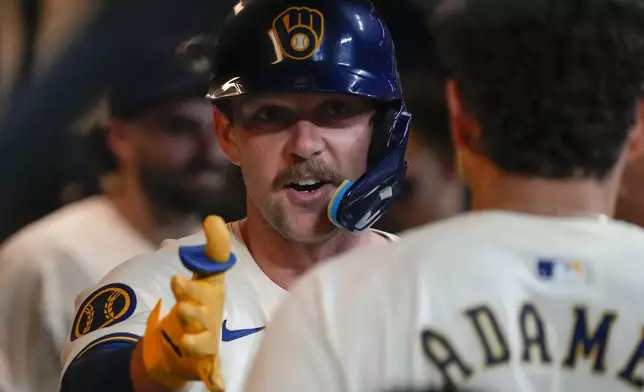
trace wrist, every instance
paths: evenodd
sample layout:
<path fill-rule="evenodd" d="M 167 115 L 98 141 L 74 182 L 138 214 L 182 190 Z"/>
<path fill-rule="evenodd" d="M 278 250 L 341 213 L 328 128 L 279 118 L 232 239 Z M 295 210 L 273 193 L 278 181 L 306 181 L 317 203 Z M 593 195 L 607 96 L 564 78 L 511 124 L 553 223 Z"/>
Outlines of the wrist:
<path fill-rule="evenodd" d="M 152 377 L 152 376 L 148 371 L 145 366 L 143 358 L 143 346 L 142 342 L 139 342 L 136 347 L 132 355 L 130 363 L 130 376 L 134 392 L 165 392 L 176 391 L 182 388 L 184 384 L 175 386 L 168 383 L 167 385 Z"/>

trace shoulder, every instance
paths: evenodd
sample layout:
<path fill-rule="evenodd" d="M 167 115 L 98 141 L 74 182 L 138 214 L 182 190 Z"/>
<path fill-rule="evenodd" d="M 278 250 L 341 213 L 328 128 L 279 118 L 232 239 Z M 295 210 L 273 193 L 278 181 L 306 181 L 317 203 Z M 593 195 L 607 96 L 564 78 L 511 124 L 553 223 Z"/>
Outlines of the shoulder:
<path fill-rule="evenodd" d="M 176 273 L 187 277 L 191 276 L 191 272 L 183 266 L 179 257 L 179 247 L 183 246 L 200 245 L 205 243 L 205 238 L 202 232 L 196 234 L 178 239 L 167 240 L 163 242 L 160 248 L 154 251 L 141 254 L 134 257 L 122 263 L 109 272 L 103 279 L 101 283 L 125 283 L 137 287 L 144 285 L 154 285 L 158 282 L 168 282 Z"/>
<path fill-rule="evenodd" d="M 1 267 L 7 276 L 7 271 L 13 271 L 17 273 L 34 275 L 45 274 L 50 275 L 60 273 L 61 263 L 72 266 L 82 262 L 75 252 L 75 244 L 83 240 L 83 235 L 92 229 L 87 227 L 109 208 L 103 198 L 91 198 L 70 204 L 24 227 L 6 240 L 0 248 Z"/>
<path fill-rule="evenodd" d="M 582 222 L 576 219 L 555 220 L 505 212 L 470 212 L 439 222 L 403 232 L 398 241 L 382 245 L 357 249 L 346 253 L 321 264 L 304 275 L 300 286 L 302 291 L 316 291 L 316 297 L 326 302 L 320 305 L 326 308 L 340 307 L 346 309 L 352 302 L 356 305 L 355 309 L 377 302 L 373 299 L 386 293 L 388 298 L 404 300 L 403 296 L 422 290 L 434 292 L 466 289 L 473 283 L 489 285 L 491 290 L 498 286 L 500 279 L 510 280 L 517 276 L 531 272 L 535 262 L 546 253 L 552 252 L 560 254 L 570 253 L 572 249 L 581 256 L 603 249 L 606 254 L 615 253 L 614 243 L 619 241 L 621 252 L 630 253 L 644 249 L 644 230 L 614 222 L 608 225 L 599 225 L 593 222 Z M 543 249 L 543 242 L 549 243 L 549 249 Z M 567 238 L 562 243 L 558 238 Z M 445 279 L 454 276 L 460 279 Z"/>
<path fill-rule="evenodd" d="M 307 272 L 291 291 L 295 295 L 299 292 L 310 300 L 322 301 L 316 306 L 325 307 L 348 306 L 352 301 L 361 299 L 372 303 L 370 295 L 395 290 L 410 284 L 410 280 L 429 264 L 431 268 L 439 270 L 443 277 L 446 272 L 442 269 L 459 270 L 458 263 L 444 262 L 450 252 L 459 252 L 468 248 L 462 246 L 463 242 L 476 237 L 472 230 L 473 226 L 467 223 L 470 217 L 462 216 L 404 232 L 397 240 L 386 244 L 361 248 L 345 253 L 319 265 Z"/>
<path fill-rule="evenodd" d="M 195 239 L 187 237 L 178 240 L 166 241 L 163 246 L 155 251 L 138 255 L 123 262 L 113 269 L 97 283 L 81 292 L 77 298 L 77 312 L 73 324 L 70 341 L 75 344 L 66 351 L 66 357 L 69 358 L 69 353 L 83 346 L 114 333 L 128 333 L 141 334 L 148 314 L 158 301 L 162 300 L 164 313 L 170 310 L 174 299 L 171 292 L 170 283 L 173 276 L 178 274 L 188 278 L 192 275 L 182 264 L 177 251 L 180 243 L 188 243 Z"/>
<path fill-rule="evenodd" d="M 193 246 L 204 245 L 206 241 L 205 234 L 201 230 L 198 233 L 177 239 L 169 239 L 164 241 L 158 250 L 141 254 L 130 259 L 119 265 L 106 275 L 103 281 L 108 283 L 115 282 L 120 282 L 124 280 L 132 281 L 134 285 L 139 284 L 139 280 L 158 281 L 156 280 L 168 281 L 174 274 L 180 274 L 188 277 L 193 275 L 188 269 L 184 267 L 179 257 L 179 248 L 185 246 Z M 233 229 L 235 222 L 228 224 L 231 236 L 231 250 L 236 253 L 243 253 L 247 252 L 245 245 L 241 242 L 235 239 L 235 234 Z"/>
<path fill-rule="evenodd" d="M 397 269 L 400 265 L 391 261 L 396 260 L 412 258 L 420 252 L 431 251 L 437 251 L 440 244 L 445 244 L 445 238 L 467 226 L 463 221 L 467 219 L 466 217 L 458 217 L 403 232 L 399 236 L 381 231 L 373 230 L 377 234 L 382 235 L 390 240 L 387 244 L 359 248 L 340 255 L 320 265 L 317 269 L 320 276 L 335 275 L 337 270 L 362 274 L 366 271 L 370 271 L 382 269 Z"/>
<path fill-rule="evenodd" d="M 93 197 L 78 202 L 72 203 L 24 227 L 7 239 L 0 250 L 3 258 L 10 258 L 28 255 L 42 254 L 69 251 L 80 241 L 84 240 L 97 230 L 103 230 L 102 226 L 96 228 L 97 222 L 104 222 L 104 217 L 113 214 L 112 208 L 108 201 L 101 197 Z"/>

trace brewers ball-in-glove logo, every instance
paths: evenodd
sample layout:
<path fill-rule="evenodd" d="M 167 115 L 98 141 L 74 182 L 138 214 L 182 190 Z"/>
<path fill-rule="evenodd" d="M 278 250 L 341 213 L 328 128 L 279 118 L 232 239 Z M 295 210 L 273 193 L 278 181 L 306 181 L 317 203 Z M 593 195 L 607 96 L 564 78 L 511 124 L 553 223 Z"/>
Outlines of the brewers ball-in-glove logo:
<path fill-rule="evenodd" d="M 136 296 L 133 290 L 128 286 L 124 284 L 115 283 L 104 286 L 90 294 L 86 300 L 81 305 L 73 323 L 70 339 L 72 341 L 94 331 L 120 322 L 131 316 L 136 307 Z"/>
<path fill-rule="evenodd" d="M 287 57 L 296 60 L 303 60 L 312 56 L 318 48 L 322 40 L 324 33 L 324 15 L 318 10 L 306 7 L 290 7 L 278 15 L 273 22 L 273 30 L 283 54 Z"/>

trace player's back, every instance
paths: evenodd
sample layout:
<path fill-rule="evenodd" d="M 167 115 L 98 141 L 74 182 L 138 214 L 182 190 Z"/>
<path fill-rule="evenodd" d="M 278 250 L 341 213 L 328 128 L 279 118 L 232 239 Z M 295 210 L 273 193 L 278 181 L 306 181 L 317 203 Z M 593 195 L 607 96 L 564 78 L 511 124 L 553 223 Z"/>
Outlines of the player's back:
<path fill-rule="evenodd" d="M 423 385 L 440 383 L 448 377 L 458 384 L 499 392 L 536 391 L 626 391 L 640 389 L 644 383 L 644 375 L 638 376 L 639 359 L 644 359 L 644 313 L 640 304 L 644 291 L 640 277 L 644 275 L 644 230 L 622 223 L 589 217 L 569 218 L 550 218 L 500 212 L 469 214 L 405 234 L 400 242 L 387 248 L 361 254 L 361 260 L 350 257 L 329 265 L 321 271 L 322 308 L 336 308 L 327 327 L 327 336 L 340 361 L 349 391 L 367 391 L 402 385 Z M 363 283 L 356 288 L 356 279 Z"/>

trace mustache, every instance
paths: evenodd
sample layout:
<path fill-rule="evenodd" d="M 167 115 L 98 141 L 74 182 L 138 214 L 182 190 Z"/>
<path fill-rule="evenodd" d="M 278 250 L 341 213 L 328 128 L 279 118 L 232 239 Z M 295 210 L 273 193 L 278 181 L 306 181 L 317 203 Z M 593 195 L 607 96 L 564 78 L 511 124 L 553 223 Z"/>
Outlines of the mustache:
<path fill-rule="evenodd" d="M 307 160 L 287 167 L 278 173 L 273 182 L 274 189 L 281 189 L 287 185 L 303 178 L 313 178 L 339 186 L 344 180 L 346 178 L 320 160 Z"/>

